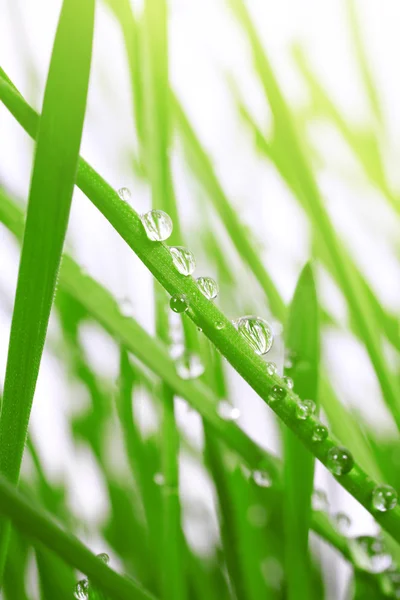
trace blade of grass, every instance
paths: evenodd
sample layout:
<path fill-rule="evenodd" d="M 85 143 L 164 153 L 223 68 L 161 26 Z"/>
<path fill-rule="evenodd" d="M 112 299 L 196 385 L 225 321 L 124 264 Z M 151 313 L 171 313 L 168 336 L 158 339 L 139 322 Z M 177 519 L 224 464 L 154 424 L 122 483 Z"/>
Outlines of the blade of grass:
<path fill-rule="evenodd" d="M 120 199 L 117 193 L 82 159 L 78 171 L 78 185 L 106 217 L 142 261 L 171 295 L 182 293 L 190 299 L 191 307 L 188 315 L 229 361 L 238 372 L 268 405 L 271 386 L 280 384 L 280 378 L 266 374 L 264 362 L 261 358 L 252 354 L 246 342 L 221 312 L 202 295 L 193 279 L 179 274 L 173 266 L 170 254 L 166 246 L 148 240 L 139 217 L 134 210 Z M 248 446 L 249 441 L 240 430 L 221 420 L 216 414 L 212 402 L 205 406 L 198 394 L 198 385 L 185 381 L 175 381 L 176 375 L 172 373 L 169 358 L 158 350 L 140 345 L 135 352 L 140 359 L 146 351 L 146 361 L 183 397 L 190 396 L 189 400 L 200 413 L 207 418 L 232 446 L 238 448 L 240 444 L 243 450 L 254 459 L 254 448 Z M 284 403 L 274 403 L 273 410 L 298 436 L 322 463 L 326 464 L 327 452 L 336 443 L 330 437 L 316 449 L 312 441 L 312 432 L 315 425 L 314 418 L 300 424 L 295 416 L 296 397 L 289 390 Z M 349 474 L 336 478 L 367 510 L 372 511 L 370 500 L 374 482 L 356 465 Z M 92 289 L 84 291 L 89 281 L 93 286 L 93 281 L 82 276 L 77 267 L 71 261 L 64 261 L 69 272 L 64 275 L 71 283 L 70 293 L 78 298 L 87 309 Z M 104 326 L 104 316 L 111 316 L 112 329 L 122 330 L 118 335 L 123 343 L 137 334 L 137 326 L 131 321 L 128 326 L 112 300 L 107 296 L 104 300 L 110 311 L 109 315 L 95 314 Z M 374 516 L 394 538 L 400 541 L 400 509 L 395 509 L 389 513 Z M 9 96 L 21 106 L 18 97 L 3 79 L 0 83 L 0 91 L 6 88 Z M 222 329 L 215 329 L 216 322 L 223 324 Z M 89 309 L 93 311 L 95 307 L 93 303 Z"/>
<path fill-rule="evenodd" d="M 287 579 L 287 592 L 289 600 L 299 600 L 313 597 L 311 574 L 311 566 L 308 547 L 308 539 L 311 515 L 311 498 L 313 486 L 314 466 L 314 458 L 301 444 L 291 431 L 284 431 L 284 519 L 285 541 L 285 564 Z M 293 366 L 285 371 L 294 381 L 296 392 L 303 398 L 317 402 L 317 391 L 320 349 L 319 344 L 319 321 L 317 296 L 311 264 L 307 264 L 301 272 L 290 308 L 286 336 L 286 346 L 293 356 Z"/>
<path fill-rule="evenodd" d="M 53 299 L 75 181 L 86 105 L 91 58 L 94 17 L 94 0 L 82 3 L 78 0 L 65 0 L 61 12 L 53 49 L 44 97 L 42 115 L 40 119 L 28 204 L 27 216 L 12 320 L 0 424 L 0 472 L 12 482 L 17 483 L 30 413 Z M 0 522 L 0 581 L 7 549 L 8 527 L 7 522 Z M 74 41 L 77 37 L 81 40 L 77 45 Z"/>

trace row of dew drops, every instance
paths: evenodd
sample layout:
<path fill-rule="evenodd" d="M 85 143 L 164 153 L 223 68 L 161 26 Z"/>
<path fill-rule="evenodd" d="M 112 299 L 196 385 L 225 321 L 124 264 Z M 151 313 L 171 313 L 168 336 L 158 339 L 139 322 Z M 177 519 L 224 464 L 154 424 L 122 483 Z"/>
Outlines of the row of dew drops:
<path fill-rule="evenodd" d="M 265 355 L 271 349 L 273 342 L 273 332 L 268 322 L 258 316 L 244 316 L 231 322 L 257 355 Z M 162 242 L 169 238 L 173 229 L 173 223 L 168 214 L 161 210 L 152 210 L 142 215 L 141 219 L 148 238 L 153 241 Z M 346 448 L 334 446 L 327 451 L 326 465 L 334 475 L 341 476 L 349 473 L 354 465 L 353 457 Z M 178 272 L 185 276 L 192 275 L 196 267 L 195 257 L 191 251 L 181 246 L 168 247 L 173 263 Z M 382 513 L 394 508 L 397 504 L 397 493 L 391 486 L 377 485 L 372 494 L 372 508 Z M 198 356 L 184 352 L 177 359 L 177 372 L 183 379 L 190 379 L 199 376 L 205 371 Z M 288 390 L 293 390 L 294 384 L 290 377 L 284 376 L 279 383 L 272 386 L 269 395 L 269 401 L 272 405 L 285 399 Z M 316 405 L 312 400 L 301 400 L 298 396 L 294 414 L 298 420 L 305 421 L 315 415 Z M 211 277 L 199 277 L 195 280 L 203 295 L 210 300 L 214 300 L 218 294 L 218 285 Z M 223 400 L 218 407 L 218 414 L 225 420 L 236 420 L 240 415 L 240 411 Z M 178 294 L 171 297 L 170 306 L 175 313 L 185 313 L 189 308 L 189 302 L 185 295 Z M 312 433 L 312 442 L 323 443 L 328 437 L 328 429 L 324 424 L 315 421 Z M 256 484 L 267 488 L 272 482 L 265 471 L 254 471 L 253 478 Z M 277 366 L 272 362 L 265 362 L 266 370 L 269 376 L 277 376 Z M 126 188 L 120 188 L 119 195 L 125 201 L 129 201 L 131 192 Z M 215 323 L 216 330 L 222 330 L 226 325 L 221 320 Z M 293 366 L 289 356 L 287 366 Z"/>

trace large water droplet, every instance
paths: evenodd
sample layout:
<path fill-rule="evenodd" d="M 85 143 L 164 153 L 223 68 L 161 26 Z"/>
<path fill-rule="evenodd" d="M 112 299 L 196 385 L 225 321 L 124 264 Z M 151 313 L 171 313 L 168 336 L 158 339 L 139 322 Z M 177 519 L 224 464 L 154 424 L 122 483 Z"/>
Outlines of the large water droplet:
<path fill-rule="evenodd" d="M 333 514 L 332 520 L 334 524 L 336 529 L 343 535 L 347 534 L 350 528 L 351 524 L 351 520 L 349 516 L 345 513 L 343 512 L 339 512 L 334 515 Z"/>
<path fill-rule="evenodd" d="M 229 421 L 233 421 L 237 420 L 240 416 L 240 410 L 228 402 L 226 401 L 221 401 L 218 405 L 217 411 L 220 417 L 224 420 Z"/>
<path fill-rule="evenodd" d="M 360 536 L 349 540 L 349 548 L 355 562 L 358 567 L 363 570 L 372 573 L 381 573 L 388 569 L 392 562 L 392 558 L 386 549 L 383 540 L 380 538 L 368 536 Z"/>
<path fill-rule="evenodd" d="M 89 596 L 89 584 L 87 579 L 82 579 L 76 584 L 74 592 L 74 595 L 77 600 L 87 600 Z"/>
<path fill-rule="evenodd" d="M 169 215 L 165 212 L 161 210 L 150 210 L 141 217 L 142 222 L 148 238 L 153 241 L 161 242 L 169 238 L 173 229 L 173 223 Z"/>
<path fill-rule="evenodd" d="M 173 246 L 169 248 L 174 265 L 178 272 L 185 276 L 189 276 L 194 272 L 196 264 L 194 255 L 191 251 L 183 247 L 179 246 Z"/>
<path fill-rule="evenodd" d="M 99 553 L 98 555 L 97 553 L 97 558 L 99 558 L 104 564 L 108 565 L 110 560 L 109 557 L 110 556 L 106 553 Z"/>
<path fill-rule="evenodd" d="M 373 491 L 372 498 L 372 504 L 374 509 L 381 512 L 385 512 L 391 510 L 395 508 L 397 504 L 398 498 L 397 492 L 391 486 L 387 485 L 377 485 Z"/>
<path fill-rule="evenodd" d="M 268 322 L 261 318 L 253 316 L 244 316 L 233 322 L 233 324 L 241 335 L 258 355 L 264 355 L 271 349 L 273 342 L 273 334 Z"/>
<path fill-rule="evenodd" d="M 305 400 L 303 401 L 301 400 L 297 403 L 296 408 L 296 417 L 301 420 L 305 420 L 314 414 L 314 413 L 316 409 L 315 403 L 311 400 Z"/>
<path fill-rule="evenodd" d="M 118 190 L 118 194 L 120 198 L 126 202 L 129 202 L 131 199 L 131 194 L 130 190 L 126 187 L 122 187 Z"/>
<path fill-rule="evenodd" d="M 282 379 L 282 381 L 287 388 L 291 390 L 292 390 L 294 386 L 294 382 L 293 381 L 290 377 L 287 376 L 283 376 Z"/>
<path fill-rule="evenodd" d="M 281 401 L 285 399 L 287 393 L 286 389 L 278 385 L 276 385 L 271 388 L 268 399 L 271 402 Z"/>
<path fill-rule="evenodd" d="M 257 486 L 266 488 L 271 486 L 272 485 L 272 481 L 269 475 L 266 471 L 262 470 L 257 470 L 252 473 L 252 475 L 253 479 Z"/>
<path fill-rule="evenodd" d="M 271 376 L 275 375 L 277 372 L 277 365 L 273 362 L 266 362 L 266 369 L 267 373 Z"/>
<path fill-rule="evenodd" d="M 203 374 L 205 369 L 200 357 L 196 354 L 189 351 L 184 351 L 182 355 L 176 360 L 176 367 L 178 375 L 183 379 L 187 380 L 192 379 L 199 377 Z"/>
<path fill-rule="evenodd" d="M 329 506 L 328 498 L 326 492 L 322 490 L 316 489 L 313 491 L 312 498 L 312 507 L 314 511 L 317 511 L 328 512 Z"/>
<path fill-rule="evenodd" d="M 340 476 L 349 473 L 354 465 L 354 461 L 352 455 L 346 448 L 342 447 L 331 447 L 327 454 L 327 466 L 330 471 L 335 475 Z"/>
<path fill-rule="evenodd" d="M 202 293 L 206 298 L 211 300 L 216 298 L 219 292 L 218 285 L 215 280 L 210 277 L 200 277 L 196 279 L 197 285 Z"/>
<path fill-rule="evenodd" d="M 173 296 L 172 296 L 170 300 L 170 307 L 174 312 L 179 313 L 183 313 L 187 311 L 189 307 L 189 302 L 188 304 L 187 297 L 183 294 L 178 294 Z"/>
<path fill-rule="evenodd" d="M 322 424 L 318 424 L 313 428 L 312 435 L 312 440 L 315 442 L 323 442 L 328 436 L 328 431 L 327 427 Z"/>

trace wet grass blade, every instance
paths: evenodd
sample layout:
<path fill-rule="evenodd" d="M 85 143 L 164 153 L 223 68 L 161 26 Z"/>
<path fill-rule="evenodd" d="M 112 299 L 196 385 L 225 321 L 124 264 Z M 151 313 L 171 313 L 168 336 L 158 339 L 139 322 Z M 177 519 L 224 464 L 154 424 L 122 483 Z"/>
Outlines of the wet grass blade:
<path fill-rule="evenodd" d="M 11 329 L 0 423 L 0 472 L 15 484 L 18 479 L 28 422 L 48 324 L 67 225 L 77 169 L 86 104 L 91 58 L 94 21 L 94 0 L 83 3 L 78 0 L 65 0 L 62 8 L 56 36 L 45 90 L 42 115 L 40 119 L 29 196 L 26 222 Z M 7 527 L 3 524 L 0 535 L 0 570 L 3 563 L 7 540 Z M 75 43 L 77 37 L 82 41 Z"/>
<path fill-rule="evenodd" d="M 311 515 L 311 498 L 313 486 L 314 466 L 315 459 L 301 444 L 291 431 L 285 430 L 284 435 L 284 487 L 285 566 L 287 579 L 287 592 L 289 600 L 299 600 L 313 597 L 311 575 L 311 566 L 308 548 L 308 539 Z M 286 374 L 293 379 L 296 392 L 303 398 L 317 402 L 318 375 L 320 351 L 318 303 L 311 264 L 307 264 L 301 273 L 290 308 L 286 333 L 286 347 L 292 358 L 292 366 L 286 369 Z"/>

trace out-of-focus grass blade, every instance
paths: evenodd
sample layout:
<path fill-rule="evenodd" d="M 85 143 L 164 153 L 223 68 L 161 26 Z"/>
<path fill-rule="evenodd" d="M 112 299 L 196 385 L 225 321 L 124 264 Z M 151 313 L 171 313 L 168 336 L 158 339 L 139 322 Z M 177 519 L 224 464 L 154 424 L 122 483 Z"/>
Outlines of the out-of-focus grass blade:
<path fill-rule="evenodd" d="M 28 204 L 28 208 L 11 329 L 0 424 L 0 471 L 12 482 L 17 483 L 32 402 L 42 354 L 68 220 L 77 169 L 86 103 L 91 58 L 94 21 L 94 1 L 65 0 L 62 8 L 50 65 L 39 126 Z M 7 528 L 3 522 L 0 537 L 0 572 L 4 561 L 4 555 L 6 550 Z"/>
<path fill-rule="evenodd" d="M 71 600 L 71 593 L 74 589 L 76 582 L 73 570 L 55 555 L 44 548 L 38 547 L 35 552 L 37 565 L 39 574 L 41 593 L 42 600 L 52 600 L 55 598 L 62 600 Z"/>
<path fill-rule="evenodd" d="M 296 437 L 288 430 L 284 430 L 284 490 L 285 567 L 287 578 L 287 591 L 289 600 L 299 600 L 313 597 L 311 575 L 311 568 L 308 547 L 308 538 L 311 514 L 311 498 L 313 486 L 314 464 L 314 457 L 304 448 Z M 302 397 L 316 402 L 317 398 L 318 376 L 320 351 L 318 303 L 311 264 L 307 264 L 301 273 L 290 308 L 286 332 L 286 346 L 293 358 L 292 367 L 286 371 L 294 381 L 295 391 Z"/>
<path fill-rule="evenodd" d="M 26 572 L 28 553 L 28 546 L 27 539 L 19 532 L 14 529 L 11 533 L 11 537 L 9 546 L 9 550 L 5 567 L 4 574 L 3 590 L 2 592 L 7 600 L 29 600 L 30 596 L 27 594 L 24 573 Z"/>

